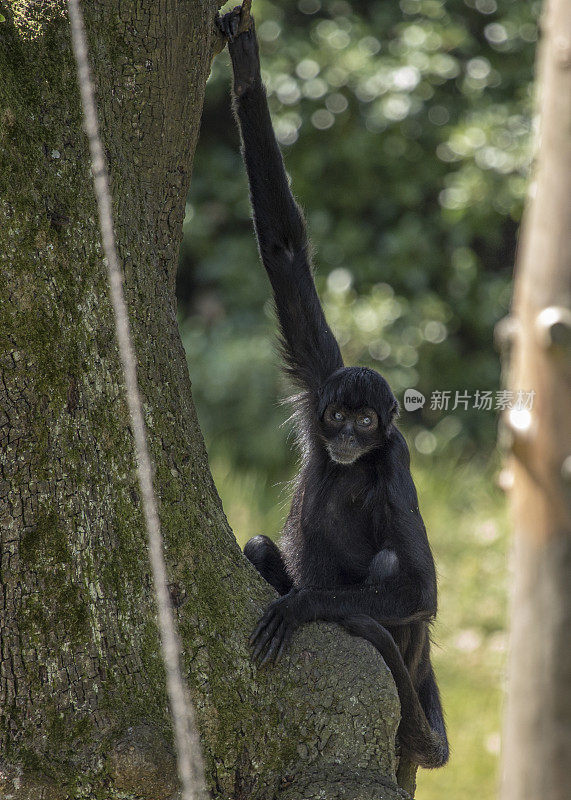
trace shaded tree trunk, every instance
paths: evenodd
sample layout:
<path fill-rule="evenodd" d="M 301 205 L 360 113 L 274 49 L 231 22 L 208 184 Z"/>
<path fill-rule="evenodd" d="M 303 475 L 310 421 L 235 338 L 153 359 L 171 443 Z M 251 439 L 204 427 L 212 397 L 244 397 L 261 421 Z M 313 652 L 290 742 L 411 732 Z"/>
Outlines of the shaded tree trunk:
<path fill-rule="evenodd" d="M 0 795 L 18 798 L 127 797 L 174 798 L 177 786 L 153 598 L 127 412 L 110 309 L 64 1 L 0 3 L 0 169 L 1 346 L 0 417 L 1 449 L 0 650 Z M 176 323 L 175 271 L 191 165 L 214 42 L 215 0 L 93 0 L 84 3 L 103 134 L 111 174 L 116 229 L 139 362 L 139 375 L 154 462 L 171 589 L 185 652 L 185 671 L 196 706 L 212 796 L 228 798 L 393 798 L 407 796 L 396 786 L 395 734 L 400 706 L 390 674 L 377 653 L 365 642 L 353 640 L 332 626 L 309 626 L 296 637 L 292 653 L 280 669 L 259 673 L 251 666 L 245 635 L 273 594 L 242 556 L 227 523 L 213 483 L 192 402 L 186 362 Z M 404 780 L 410 788 L 414 770 Z"/>
<path fill-rule="evenodd" d="M 519 389 L 536 391 L 532 412 L 509 412 L 504 422 L 512 452 L 510 468 L 513 474 L 512 508 L 515 530 L 515 586 L 511 623 L 511 647 L 505 737 L 502 797 L 506 800 L 563 800 L 569 796 L 569 765 L 571 761 L 571 492 L 571 417 L 569 410 L 571 387 L 571 7 L 567 0 L 548 0 L 543 15 L 543 38 L 539 53 L 540 136 L 535 173 L 525 220 L 515 289 L 511 330 L 514 337 L 508 385 L 516 397 Z"/>

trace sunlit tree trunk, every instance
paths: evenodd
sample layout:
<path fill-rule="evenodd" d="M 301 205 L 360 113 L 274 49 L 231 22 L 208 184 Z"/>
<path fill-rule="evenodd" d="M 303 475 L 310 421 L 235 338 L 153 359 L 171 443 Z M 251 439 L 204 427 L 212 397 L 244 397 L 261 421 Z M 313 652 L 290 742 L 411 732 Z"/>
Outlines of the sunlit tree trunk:
<path fill-rule="evenodd" d="M 104 797 L 171 798 L 177 785 L 146 546 L 134 466 L 133 449 L 109 303 L 64 1 L 0 3 L 0 368 L 0 796 L 24 800 Z M 389 671 L 370 645 L 352 639 L 333 626 L 309 626 L 296 637 L 292 653 L 280 669 L 259 673 L 252 667 L 245 636 L 273 594 L 240 554 L 213 485 L 191 397 L 187 366 L 176 323 L 175 272 L 191 164 L 214 43 L 216 0 L 86 0 L 84 4 L 104 142 L 110 168 L 116 229 L 139 364 L 139 376 L 152 451 L 171 588 L 185 654 L 184 669 L 197 710 L 210 790 L 219 798 L 341 798 L 404 797 L 395 784 L 398 699 Z"/>
<path fill-rule="evenodd" d="M 511 448 L 510 469 L 514 480 L 511 495 L 515 534 L 515 588 L 512 607 L 508 693 L 503 762 L 502 800 L 564 800 L 569 797 L 569 773 L 571 762 L 571 311 L 571 6 L 567 0 L 548 0 L 544 10 L 538 67 L 540 134 L 536 165 L 524 224 L 514 297 L 512 323 L 507 327 L 513 339 L 508 383 L 516 398 L 519 389 L 536 391 L 532 410 L 510 411 L 504 420 L 507 440 Z"/>

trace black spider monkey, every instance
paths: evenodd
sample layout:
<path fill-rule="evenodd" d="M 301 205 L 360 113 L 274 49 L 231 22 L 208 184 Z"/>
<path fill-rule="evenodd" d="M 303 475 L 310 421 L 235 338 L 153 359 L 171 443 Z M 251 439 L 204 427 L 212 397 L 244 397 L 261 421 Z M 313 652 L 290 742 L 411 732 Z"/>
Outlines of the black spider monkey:
<path fill-rule="evenodd" d="M 449 751 L 440 699 L 430 659 L 429 624 L 436 614 L 437 596 L 435 568 L 410 471 L 408 446 L 394 423 L 399 406 L 388 384 L 377 372 L 367 368 L 344 367 L 339 347 L 325 319 L 312 278 L 304 218 L 290 191 L 279 147 L 275 138 L 260 73 L 259 54 L 253 19 L 246 30 L 239 6 L 217 21 L 227 40 L 234 71 L 234 108 L 241 134 L 259 250 L 273 289 L 286 371 L 300 390 L 294 415 L 302 452 L 302 465 L 297 480 L 292 505 L 278 548 L 267 536 L 256 536 L 247 543 L 244 554 L 281 596 L 271 604 L 251 636 L 254 658 L 261 664 L 279 660 L 297 626 L 316 620 L 334 621 L 354 635 L 367 639 L 380 651 L 395 680 L 401 704 L 400 745 L 409 758 L 425 768 L 445 765 Z"/>

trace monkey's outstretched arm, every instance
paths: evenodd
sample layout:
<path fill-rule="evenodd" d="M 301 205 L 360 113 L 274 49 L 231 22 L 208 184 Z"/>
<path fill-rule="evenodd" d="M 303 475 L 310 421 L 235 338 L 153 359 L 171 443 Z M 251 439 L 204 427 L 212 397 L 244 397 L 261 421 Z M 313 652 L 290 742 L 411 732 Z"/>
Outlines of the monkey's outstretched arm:
<path fill-rule="evenodd" d="M 339 347 L 325 319 L 317 294 L 311 272 L 304 218 L 290 190 L 281 154 L 273 130 L 265 92 L 261 79 L 258 47 L 253 21 L 249 29 L 236 36 L 239 8 L 219 20 L 219 27 L 227 38 L 234 71 L 234 109 L 241 133 L 243 154 L 249 181 L 255 228 L 262 260 L 271 282 L 282 336 L 282 348 L 287 371 L 301 388 L 316 391 L 332 373 L 343 366 Z"/>

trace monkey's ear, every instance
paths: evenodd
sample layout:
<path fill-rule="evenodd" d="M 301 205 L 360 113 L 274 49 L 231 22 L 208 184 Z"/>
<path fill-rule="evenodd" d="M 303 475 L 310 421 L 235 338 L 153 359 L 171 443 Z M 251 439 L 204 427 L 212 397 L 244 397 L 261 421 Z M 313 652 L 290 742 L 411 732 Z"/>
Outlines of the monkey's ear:
<path fill-rule="evenodd" d="M 400 414 L 400 408 L 398 403 L 399 402 L 395 400 L 390 409 L 389 412 L 391 420 L 394 420 L 398 418 Z"/>

